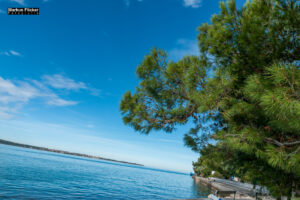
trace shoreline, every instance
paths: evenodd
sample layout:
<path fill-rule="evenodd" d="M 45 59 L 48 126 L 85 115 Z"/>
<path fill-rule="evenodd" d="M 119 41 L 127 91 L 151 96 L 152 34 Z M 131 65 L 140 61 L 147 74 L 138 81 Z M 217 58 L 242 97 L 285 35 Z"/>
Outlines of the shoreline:
<path fill-rule="evenodd" d="M 41 147 L 24 144 L 9 141 L 1 139 L 0 140 L 0 144 L 8 145 L 13 146 L 21 147 L 25 148 L 38 150 L 52 152 L 56 153 L 69 155 L 82 157 L 95 159 L 107 161 L 120 163 L 124 164 L 128 164 L 138 166 L 144 166 L 144 165 L 136 163 L 126 162 L 127 161 L 122 161 L 106 158 L 101 157 L 99 156 L 95 156 L 84 154 L 72 152 L 61 150 L 47 148 L 45 147 Z"/>

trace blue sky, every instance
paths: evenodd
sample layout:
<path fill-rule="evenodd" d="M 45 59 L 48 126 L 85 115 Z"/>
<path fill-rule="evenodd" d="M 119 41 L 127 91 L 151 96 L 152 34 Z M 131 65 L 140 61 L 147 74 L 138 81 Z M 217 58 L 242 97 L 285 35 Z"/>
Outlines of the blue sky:
<path fill-rule="evenodd" d="M 184 146 L 182 138 L 184 133 L 188 130 L 188 126 L 180 127 L 173 133 L 153 132 L 149 135 L 141 135 L 123 124 L 121 115 L 119 111 L 119 104 L 123 94 L 128 90 L 134 91 L 138 81 L 135 74 L 135 69 L 152 47 L 157 47 L 165 49 L 172 60 L 177 60 L 188 54 L 198 55 L 198 51 L 196 39 L 197 28 L 201 23 L 209 21 L 211 15 L 219 11 L 218 0 L 35 0 L 0 0 L 0 20 L 1 24 L 0 39 L 0 138 L 22 143 L 96 155 L 116 159 L 140 163 L 152 167 L 187 172 L 192 170 L 192 161 L 196 160 L 199 155 Z M 7 16 L 7 7 L 40 7 L 40 16 Z M 237 0 L 239 6 L 245 1 Z"/>

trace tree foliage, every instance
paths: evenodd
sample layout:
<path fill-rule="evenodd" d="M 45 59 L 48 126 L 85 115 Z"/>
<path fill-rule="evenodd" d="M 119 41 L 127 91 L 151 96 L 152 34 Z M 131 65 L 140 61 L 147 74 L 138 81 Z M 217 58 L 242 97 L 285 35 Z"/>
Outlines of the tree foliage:
<path fill-rule="evenodd" d="M 202 156 L 194 164 L 194 170 L 207 176 L 209 171 L 214 170 L 226 177 L 237 175 L 246 181 L 267 186 L 274 196 L 286 195 L 290 197 L 292 189 L 300 186 L 300 39 L 300 3 L 296 0 L 254 0 L 245 4 L 239 11 L 236 7 L 234 0 L 220 3 L 221 13 L 212 16 L 211 23 L 202 24 L 199 28 L 198 42 L 201 56 L 187 56 L 177 62 L 169 60 L 165 51 L 158 49 L 154 49 L 147 55 L 137 69 L 137 74 L 140 82 L 136 89 L 135 93 L 127 92 L 122 99 L 120 107 L 124 122 L 139 131 L 147 134 L 153 130 L 163 130 L 171 133 L 177 126 L 192 121 L 194 126 L 184 137 L 185 143 L 195 151 L 200 152 Z"/>

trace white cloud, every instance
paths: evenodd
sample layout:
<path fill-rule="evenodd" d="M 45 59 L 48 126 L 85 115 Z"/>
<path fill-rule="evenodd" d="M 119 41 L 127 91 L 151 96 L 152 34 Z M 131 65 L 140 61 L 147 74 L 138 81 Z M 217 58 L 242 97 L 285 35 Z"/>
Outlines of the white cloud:
<path fill-rule="evenodd" d="M 20 4 L 21 5 L 25 5 L 25 1 L 23 0 L 10 0 L 10 2 L 14 2 Z"/>
<path fill-rule="evenodd" d="M 11 55 L 17 56 L 21 56 L 21 54 L 20 53 L 13 50 L 11 50 L 9 51 Z"/>
<path fill-rule="evenodd" d="M 10 51 L 4 51 L 0 52 L 0 55 L 11 56 L 20 56 L 18 57 L 22 56 L 19 52 L 12 50 L 8 50 Z"/>
<path fill-rule="evenodd" d="M 74 101 L 68 101 L 57 97 L 52 99 L 51 99 L 48 101 L 46 102 L 50 105 L 61 106 L 69 106 L 78 104 L 78 102 Z"/>
<path fill-rule="evenodd" d="M 57 93 L 59 89 L 69 89 L 67 90 L 86 89 L 92 92 L 97 90 L 92 88 L 88 88 L 83 82 L 77 82 L 72 79 L 65 77 L 61 75 L 46 75 L 42 77 L 42 81 L 29 79 L 25 81 L 11 80 L 0 77 L 0 119 L 6 119 L 14 117 L 17 112 L 25 105 L 29 103 L 32 99 L 40 99 L 49 105 L 56 106 L 70 106 L 77 105 L 79 102 L 71 100 L 67 100 L 60 97 Z M 54 82 L 51 86 L 57 90 L 49 89 L 49 82 L 44 81 L 49 81 L 58 80 L 55 86 Z M 64 88 L 61 84 L 65 84 Z"/>
<path fill-rule="evenodd" d="M 183 2 L 185 7 L 199 8 L 201 6 L 202 0 L 184 0 L 184 2 Z"/>
<path fill-rule="evenodd" d="M 83 89 L 87 89 L 87 86 L 82 82 L 76 82 L 73 80 L 69 78 L 63 76 L 59 74 L 54 74 L 56 75 L 47 75 L 43 76 L 43 80 L 46 81 L 44 82 L 54 88 L 61 89 L 76 90 Z"/>
<path fill-rule="evenodd" d="M 184 57 L 184 56 L 191 55 L 199 55 L 199 51 L 198 44 L 196 40 L 180 39 L 176 41 L 176 47 L 170 50 L 169 53 L 170 57 L 175 60 L 178 60 Z"/>
<path fill-rule="evenodd" d="M 3 104 L 8 104 L 14 102 L 26 102 L 32 98 L 38 96 L 39 92 L 36 88 L 33 87 L 29 84 L 25 82 L 20 82 L 18 85 L 13 83 L 12 81 L 3 79 L 4 78 L 0 77 L 0 102 Z"/>

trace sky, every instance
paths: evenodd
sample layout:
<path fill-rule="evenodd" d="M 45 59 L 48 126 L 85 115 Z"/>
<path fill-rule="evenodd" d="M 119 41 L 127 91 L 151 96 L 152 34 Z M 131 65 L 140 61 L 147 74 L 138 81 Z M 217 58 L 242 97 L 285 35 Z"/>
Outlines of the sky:
<path fill-rule="evenodd" d="M 192 161 L 196 161 L 199 155 L 183 145 L 183 135 L 187 132 L 189 125 L 178 127 L 172 134 L 159 131 L 144 135 L 123 124 L 119 106 L 123 94 L 128 90 L 134 91 L 139 81 L 135 73 L 136 68 L 150 50 L 154 47 L 162 48 L 168 52 L 169 59 L 176 61 L 186 55 L 199 55 L 197 43 L 197 27 L 203 23 L 208 22 L 212 14 L 219 12 L 218 0 L 0 0 L 0 107 L 0 139 L 27 144 L 70 151 L 143 164 L 150 167 L 185 172 L 192 172 Z M 17 16 L 7 15 L 8 7 L 35 7 L 40 8 L 40 15 L 24 16 Z M 238 7 L 243 4 L 244 0 L 237 0 Z"/>

